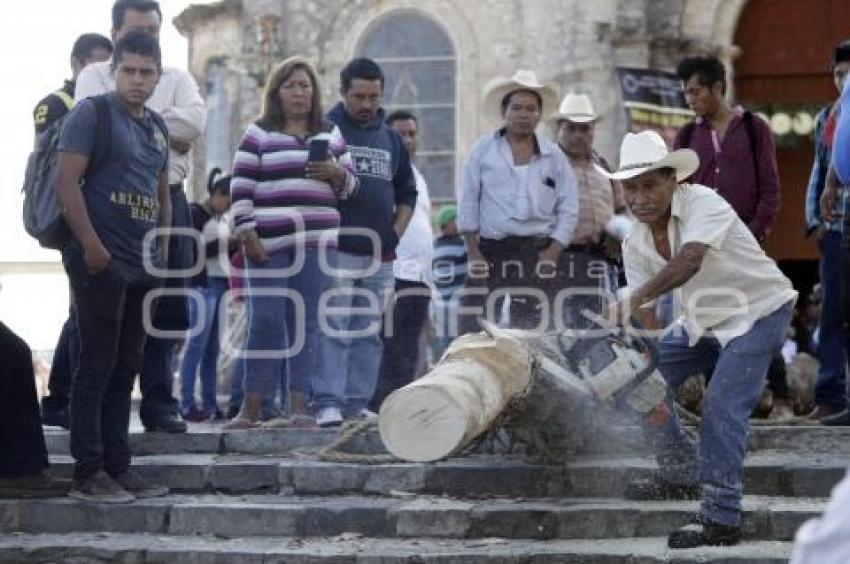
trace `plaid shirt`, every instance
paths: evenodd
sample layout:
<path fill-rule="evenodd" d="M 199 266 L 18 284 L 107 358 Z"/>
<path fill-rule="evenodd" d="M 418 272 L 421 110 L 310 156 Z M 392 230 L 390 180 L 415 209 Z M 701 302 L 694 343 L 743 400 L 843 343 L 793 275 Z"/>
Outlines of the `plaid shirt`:
<path fill-rule="evenodd" d="M 815 139 L 815 156 L 806 193 L 805 206 L 805 213 L 807 229 L 810 232 L 822 224 L 830 231 L 843 232 L 844 218 L 850 218 L 850 191 L 844 186 L 839 186 L 836 199 L 835 211 L 836 219 L 833 223 L 822 220 L 820 212 L 820 198 L 824 188 L 827 174 L 831 161 L 832 145 L 831 140 L 825 139 L 826 124 L 833 105 L 828 105 L 821 110 L 816 118 Z M 837 119 L 838 107 L 834 118 Z"/>

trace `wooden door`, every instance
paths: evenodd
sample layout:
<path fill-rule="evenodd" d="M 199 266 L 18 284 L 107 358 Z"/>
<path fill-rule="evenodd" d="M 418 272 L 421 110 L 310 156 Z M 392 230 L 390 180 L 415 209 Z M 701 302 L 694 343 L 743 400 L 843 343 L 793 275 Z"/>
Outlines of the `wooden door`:
<path fill-rule="evenodd" d="M 740 19 L 734 41 L 742 51 L 735 63 L 735 97 L 746 107 L 761 111 L 772 118 L 778 132 L 788 131 L 788 117 L 795 121 L 795 128 L 777 137 L 777 155 L 782 191 L 782 204 L 772 236 L 766 243 L 767 251 L 778 260 L 809 260 L 818 258 L 816 246 L 803 237 L 805 193 L 813 157 L 812 135 L 804 132 L 806 116 L 813 117 L 818 109 L 838 96 L 830 74 L 829 61 L 835 45 L 845 39 L 850 39 L 850 0 L 748 0 Z"/>

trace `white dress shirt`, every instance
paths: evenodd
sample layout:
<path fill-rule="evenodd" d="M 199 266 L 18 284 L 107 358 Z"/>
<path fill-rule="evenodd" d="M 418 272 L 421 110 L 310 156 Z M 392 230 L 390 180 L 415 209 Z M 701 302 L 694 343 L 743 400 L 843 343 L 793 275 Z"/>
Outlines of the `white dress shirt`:
<path fill-rule="evenodd" d="M 673 194 L 668 232 L 672 255 L 676 256 L 685 244 L 695 242 L 709 246 L 699 271 L 675 292 L 692 347 L 706 331 L 711 333 L 724 346 L 732 339 L 749 331 L 755 322 L 797 298 L 797 293 L 772 259 L 765 254 L 750 231 L 727 202 L 712 189 L 698 184 L 680 184 Z M 657 252 L 649 225 L 636 221 L 624 242 L 623 255 L 628 292 L 635 291 L 660 272 L 669 263 Z"/>
<path fill-rule="evenodd" d="M 163 67 L 162 76 L 146 106 L 160 114 L 167 126 L 171 138 L 186 143 L 194 143 L 204 131 L 206 110 L 196 82 L 188 72 L 173 67 Z M 109 62 L 88 64 L 78 76 L 75 88 L 75 101 L 77 102 L 88 97 L 113 91 L 115 87 L 113 74 Z M 169 184 L 178 184 L 188 176 L 190 168 L 189 154 L 180 154 L 171 149 L 169 157 Z"/>
<path fill-rule="evenodd" d="M 555 144 L 534 135 L 539 152 L 535 154 L 525 170 L 516 170 L 511 149 L 503 129 L 483 136 L 474 146 L 467 161 L 459 198 L 458 213 L 458 227 L 462 233 L 477 233 L 482 237 L 490 239 L 502 239 L 509 236 L 538 237 L 550 237 L 565 246 L 571 242 L 578 215 L 578 199 L 575 179 L 567 158 Z"/>

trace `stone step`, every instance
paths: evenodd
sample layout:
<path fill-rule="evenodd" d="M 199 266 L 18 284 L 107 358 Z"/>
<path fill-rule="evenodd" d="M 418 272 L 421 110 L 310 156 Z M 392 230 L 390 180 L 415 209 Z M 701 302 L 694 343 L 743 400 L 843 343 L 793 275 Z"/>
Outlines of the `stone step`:
<path fill-rule="evenodd" d="M 316 449 L 331 443 L 337 435 L 336 429 L 255 429 L 247 431 L 224 432 L 221 428 L 221 424 L 198 424 L 190 423 L 188 433 L 148 433 L 138 429 L 132 430 L 130 434 L 130 445 L 133 455 L 180 454 L 190 453 L 205 454 L 224 454 L 289 455 L 299 449 Z M 50 454 L 70 454 L 69 435 L 67 431 L 52 428 L 45 430 L 45 441 Z M 352 450 L 360 452 L 384 452 L 383 446 L 376 432 L 368 432 L 357 438 L 352 445 Z"/>
<path fill-rule="evenodd" d="M 760 450 L 747 455 L 745 461 L 744 492 L 752 495 L 802 497 L 829 497 L 836 484 L 844 478 L 848 468 L 847 457 L 833 454 L 805 453 Z M 587 457 L 568 462 L 566 472 L 569 482 L 568 493 L 575 496 L 593 496 L 606 495 L 618 497 L 622 496 L 626 485 L 630 479 L 650 476 L 657 467 L 654 461 L 649 458 L 621 457 Z"/>
<path fill-rule="evenodd" d="M 247 539 L 225 539 L 209 537 L 177 537 L 160 535 L 106 534 L 43 535 L 20 535 L 0 537 L 0 563 L 19 564 L 29 562 L 138 562 L 180 564 L 266 564 L 273 561 L 291 564 L 347 564 L 379 562 L 383 564 L 516 564 L 520 562 L 531 564 L 641 564 L 713 562 L 733 564 L 778 564 L 787 562 L 791 552 L 791 544 L 786 542 L 745 542 L 733 547 L 707 547 L 685 550 L 671 550 L 666 547 L 666 538 L 630 538 L 607 540 L 508 541 L 496 538 L 475 540 L 393 539 L 367 539 L 349 535 L 333 538 L 252 537 Z"/>
<path fill-rule="evenodd" d="M 129 504 L 101 504 L 82 502 L 69 498 L 34 500 L 0 500 L 0 531 L 7 533 L 129 532 L 174 535 L 214 535 L 219 537 L 266 536 L 331 536 L 349 532 L 371 537 L 398 537 L 550 539 L 589 539 L 660 536 L 687 522 L 697 508 L 699 502 L 635 502 L 612 498 L 604 499 L 559 498 L 529 501 L 503 500 L 473 501 L 439 497 L 364 497 L 360 496 L 300 497 L 277 495 L 224 496 L 220 495 L 183 496 L 175 495 L 162 498 L 139 500 Z M 820 514 L 827 503 L 823 498 L 777 498 L 746 496 L 743 505 L 743 525 L 745 537 L 754 540 L 792 540 L 796 530 L 804 521 Z"/>
<path fill-rule="evenodd" d="M 304 495 L 329 495 L 346 494 L 391 495 L 398 492 L 444 495 L 467 498 L 494 497 L 530 498 L 571 495 L 581 497 L 620 497 L 629 478 L 649 476 L 656 466 L 649 458 L 581 457 L 565 465 L 533 463 L 518 457 L 478 455 L 429 464 L 367 464 L 335 463 L 304 459 L 239 455 L 185 454 L 140 456 L 134 458 L 134 465 L 146 479 L 166 485 L 176 492 L 189 493 L 213 492 L 238 493 L 264 492 Z M 823 455 L 799 455 L 764 451 L 751 454 L 746 461 L 744 492 L 752 495 L 829 497 L 833 487 L 843 478 L 847 463 L 846 458 Z M 67 456 L 51 456 L 51 462 L 57 475 L 69 477 L 72 471 L 72 459 Z"/>
<path fill-rule="evenodd" d="M 137 455 L 198 453 L 221 454 L 291 455 L 293 450 L 319 448 L 331 442 L 338 435 L 334 429 L 283 429 L 224 432 L 221 423 L 189 423 L 189 432 L 184 434 L 146 433 L 137 425 L 131 430 L 130 441 L 132 452 Z M 850 455 L 850 427 L 825 427 L 813 425 L 809 426 L 753 426 L 749 439 L 749 450 L 754 451 L 762 450 Z M 582 446 L 580 454 L 617 455 L 633 454 L 642 455 L 648 452 L 639 430 L 634 427 L 617 427 L 598 432 Z M 44 434 L 50 454 L 70 454 L 68 432 L 47 427 Z M 356 438 L 350 449 L 355 452 L 376 453 L 385 452 L 377 432 L 372 430 Z"/>

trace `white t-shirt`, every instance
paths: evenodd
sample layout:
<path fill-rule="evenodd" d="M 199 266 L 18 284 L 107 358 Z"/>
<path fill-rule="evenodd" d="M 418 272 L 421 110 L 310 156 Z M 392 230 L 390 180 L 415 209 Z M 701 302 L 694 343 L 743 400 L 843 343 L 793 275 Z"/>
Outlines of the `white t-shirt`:
<path fill-rule="evenodd" d="M 724 346 L 728 341 L 749 331 L 754 323 L 797 297 L 797 293 L 773 261 L 763 251 L 750 231 L 727 202 L 712 189 L 696 184 L 681 184 L 673 194 L 668 234 L 673 257 L 687 242 L 705 243 L 709 248 L 696 275 L 675 291 L 692 345 L 708 330 Z M 623 259 L 629 291 L 637 290 L 666 266 L 667 262 L 656 250 L 649 225 L 639 222 L 634 224 L 623 245 Z"/>
<path fill-rule="evenodd" d="M 226 249 L 231 234 L 229 222 L 224 216 L 213 216 L 204 224 L 202 232 L 202 241 L 205 243 L 212 241 L 218 241 L 221 248 Z M 213 277 L 228 278 L 230 273 L 230 265 L 228 256 L 226 252 L 206 258 L 206 266 L 208 276 Z"/>
<path fill-rule="evenodd" d="M 431 276 L 434 235 L 430 217 L 431 205 L 427 183 L 417 168 L 411 165 L 415 177 L 417 192 L 417 200 L 413 215 L 409 224 L 398 244 L 396 250 L 396 259 L 393 265 L 394 277 L 399 279 L 430 284 Z"/>

